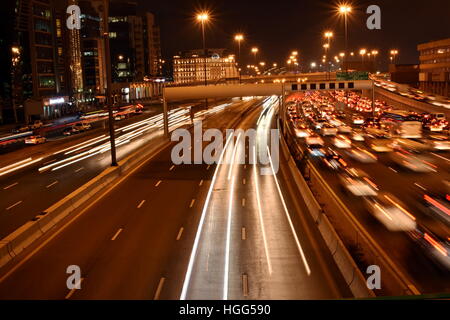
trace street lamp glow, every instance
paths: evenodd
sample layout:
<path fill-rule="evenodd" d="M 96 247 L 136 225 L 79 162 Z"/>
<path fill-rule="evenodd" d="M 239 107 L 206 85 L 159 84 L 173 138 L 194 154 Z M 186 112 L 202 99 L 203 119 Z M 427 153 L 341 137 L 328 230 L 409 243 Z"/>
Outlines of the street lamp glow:
<path fill-rule="evenodd" d="M 298 51 L 293 51 L 292 54 L 294 56 L 298 56 Z"/>
<path fill-rule="evenodd" d="M 339 7 L 339 12 L 343 14 L 346 14 L 351 12 L 352 10 L 353 9 L 349 6 L 347 5 L 343 5 Z"/>
<path fill-rule="evenodd" d="M 327 49 L 331 46 L 327 43 L 323 45 L 323 48 Z"/>
<path fill-rule="evenodd" d="M 276 67 L 278 66 L 277 63 L 273 63 L 273 67 L 277 68 Z"/>
<path fill-rule="evenodd" d="M 17 54 L 21 53 L 20 52 L 20 51 L 19 47 L 14 46 L 14 47 L 11 48 L 12 52 L 12 53 Z"/>
<path fill-rule="evenodd" d="M 342 58 L 345 57 L 345 53 L 343 52 L 342 52 L 338 55 Z"/>
<path fill-rule="evenodd" d="M 378 55 L 379 51 L 378 53 L 378 50 L 372 50 L 371 54 L 372 52 L 372 56 L 373 54 L 374 56 Z"/>
<path fill-rule="evenodd" d="M 197 20 L 201 22 L 205 22 L 209 20 L 209 14 L 206 12 L 202 12 L 198 14 L 197 15 Z"/>
<path fill-rule="evenodd" d="M 242 34 L 236 34 L 235 37 L 235 41 L 236 41 L 240 42 L 244 40 L 244 35 Z"/>
<path fill-rule="evenodd" d="M 314 68 L 318 65 L 314 62 L 312 62 L 311 65 L 312 68 Z"/>
<path fill-rule="evenodd" d="M 360 51 L 360 55 L 364 56 L 367 52 L 367 50 L 365 49 L 361 49 Z"/>
<path fill-rule="evenodd" d="M 328 38 L 332 38 L 334 34 L 333 33 L 333 32 L 328 31 L 324 33 L 324 37 L 330 39 Z"/>
<path fill-rule="evenodd" d="M 253 47 L 251 50 L 251 52 L 255 54 L 259 52 L 259 49 L 257 47 Z"/>

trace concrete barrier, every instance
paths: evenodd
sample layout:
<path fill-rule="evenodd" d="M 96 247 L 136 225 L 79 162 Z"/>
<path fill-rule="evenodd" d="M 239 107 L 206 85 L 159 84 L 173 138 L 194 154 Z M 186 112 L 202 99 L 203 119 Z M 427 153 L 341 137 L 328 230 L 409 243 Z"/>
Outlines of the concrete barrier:
<path fill-rule="evenodd" d="M 0 240 L 0 266 L 5 264 L 15 256 L 10 252 L 9 246 L 9 242 L 4 240 Z"/>
<path fill-rule="evenodd" d="M 309 213 L 318 226 L 319 231 L 329 250 L 338 268 L 352 293 L 355 298 L 370 298 L 375 297 L 375 293 L 366 286 L 366 281 L 358 267 L 338 235 L 311 191 L 303 177 L 299 171 L 282 135 L 281 137 L 281 150 L 285 157 L 288 161 L 289 177 L 286 177 L 294 180 L 299 192 L 303 199 L 307 207 Z"/>

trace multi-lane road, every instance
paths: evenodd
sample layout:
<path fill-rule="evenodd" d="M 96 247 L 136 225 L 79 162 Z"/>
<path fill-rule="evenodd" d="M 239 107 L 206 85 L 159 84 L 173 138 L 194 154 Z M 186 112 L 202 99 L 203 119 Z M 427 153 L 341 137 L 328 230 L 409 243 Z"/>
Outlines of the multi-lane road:
<path fill-rule="evenodd" d="M 447 272 L 434 263 L 405 232 L 391 232 L 382 224 L 370 214 L 364 205 L 363 200 L 347 193 L 342 186 L 336 171 L 331 170 L 324 165 L 320 158 L 313 158 L 311 162 L 324 179 L 335 194 L 348 208 L 370 235 L 407 278 L 408 282 L 412 284 L 420 293 L 441 293 L 450 292 L 450 283 Z M 362 163 L 349 156 L 350 149 L 339 149 L 334 144 L 334 137 L 323 137 L 325 144 L 325 149 L 330 147 L 338 152 L 343 158 L 349 167 L 363 170 L 377 186 L 380 191 L 388 192 L 398 198 L 407 211 L 416 218 L 417 223 L 432 230 L 436 230 L 441 234 L 449 234 L 449 228 L 442 222 L 430 213 L 426 213 L 423 202 L 423 195 L 429 193 L 442 192 L 442 181 L 450 179 L 450 158 L 448 153 L 430 152 L 428 161 L 437 168 L 435 172 L 423 173 L 417 173 L 403 169 L 392 162 L 389 154 L 376 154 L 379 160 L 374 163 Z M 297 148 L 305 151 L 306 147 L 303 139 L 296 138 L 291 140 L 291 146 L 293 150 Z M 358 147 L 367 150 L 367 145 L 362 142 L 352 141 L 352 150 Z M 347 124 L 351 125 L 351 111 L 347 110 Z"/>
<path fill-rule="evenodd" d="M 223 161 L 216 165 L 172 164 L 170 144 L 152 157 L 102 198 L 95 200 L 64 227 L 39 244 L 28 249 L 15 263 L 5 267 L 0 278 L 0 298 L 5 299 L 23 298 L 68 299 L 314 299 L 342 298 L 351 296 L 329 252 L 290 182 L 284 179 L 282 174 L 262 176 L 259 169 L 276 170 L 277 165 L 272 157 L 268 164 L 254 163 L 239 164 L 236 160 L 245 155 L 247 159 L 256 153 L 266 153 L 268 129 L 275 126 L 276 100 L 265 100 L 264 104 L 254 100 L 241 108 L 230 109 L 204 121 L 204 128 L 227 129 L 243 107 L 249 108 L 236 125 L 243 130 L 254 128 L 258 133 L 257 144 L 245 146 L 242 134 L 239 138 L 223 138 L 224 150 L 219 154 Z M 79 265 L 82 275 L 81 290 L 68 290 L 66 268 L 70 265 Z M 286 160 L 280 155 L 280 170 L 285 170 Z"/>

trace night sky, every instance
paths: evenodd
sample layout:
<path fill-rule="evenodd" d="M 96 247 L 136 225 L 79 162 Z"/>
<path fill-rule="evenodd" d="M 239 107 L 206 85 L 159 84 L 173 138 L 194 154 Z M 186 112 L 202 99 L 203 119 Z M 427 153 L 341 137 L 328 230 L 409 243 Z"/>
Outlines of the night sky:
<path fill-rule="evenodd" d="M 207 47 L 227 48 L 237 51 L 237 46 L 233 39 L 233 35 L 238 32 L 242 32 L 247 36 L 242 48 L 243 63 L 251 62 L 252 58 L 249 53 L 251 46 L 259 46 L 261 54 L 260 61 L 284 63 L 292 49 L 297 49 L 300 53 L 301 63 L 308 64 L 312 61 L 318 61 L 324 53 L 322 46 L 325 42 L 323 32 L 330 28 L 335 34 L 331 51 L 334 55 L 344 49 L 344 19 L 336 14 L 337 1 L 313 0 L 289 0 L 267 1 L 239 0 L 211 0 L 207 1 L 189 0 L 138 0 L 143 8 L 148 9 L 156 14 L 161 30 L 163 56 L 168 59 L 179 51 L 201 47 L 201 30 L 194 18 L 196 12 L 203 8 L 209 9 L 214 18 L 207 30 Z M 357 52 L 361 48 L 380 50 L 379 61 L 387 63 L 389 57 L 388 51 L 393 48 L 400 50 L 398 63 L 418 63 L 417 44 L 450 37 L 450 0 L 360 0 L 349 2 L 354 9 L 351 15 L 349 27 L 349 49 Z M 381 6 L 382 20 L 382 30 L 368 30 L 366 26 L 367 15 L 366 10 L 371 3 Z"/>

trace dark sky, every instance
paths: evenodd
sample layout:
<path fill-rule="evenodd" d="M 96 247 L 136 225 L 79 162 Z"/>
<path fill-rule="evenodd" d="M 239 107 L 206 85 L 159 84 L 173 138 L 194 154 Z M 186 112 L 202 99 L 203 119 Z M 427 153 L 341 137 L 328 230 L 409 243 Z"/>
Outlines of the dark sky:
<path fill-rule="evenodd" d="M 323 32 L 327 29 L 334 31 L 335 37 L 332 43 L 332 53 L 335 54 L 344 49 L 344 21 L 336 13 L 337 0 L 279 0 L 275 1 L 233 0 L 138 0 L 143 8 L 153 11 L 157 16 L 161 29 L 163 56 L 168 59 L 179 51 L 201 47 L 201 34 L 199 25 L 194 20 L 195 13 L 202 8 L 208 8 L 214 18 L 207 30 L 207 47 L 238 49 L 233 40 L 233 35 L 240 31 L 247 35 L 242 50 L 242 58 L 251 59 L 249 53 L 251 46 L 259 46 L 261 53 L 261 59 L 269 63 L 275 62 L 284 63 L 292 49 L 298 49 L 302 63 L 307 64 L 314 60 L 318 61 L 323 54 Z M 388 51 L 393 48 L 400 50 L 399 63 L 418 63 L 417 44 L 450 37 L 450 0 L 354 0 L 349 2 L 355 9 L 351 15 L 349 27 L 349 48 L 356 51 L 363 48 L 380 50 L 380 61 L 388 61 Z M 381 6 L 382 22 L 382 29 L 375 31 L 367 29 L 366 24 L 367 17 L 366 10 L 371 3 Z"/>

